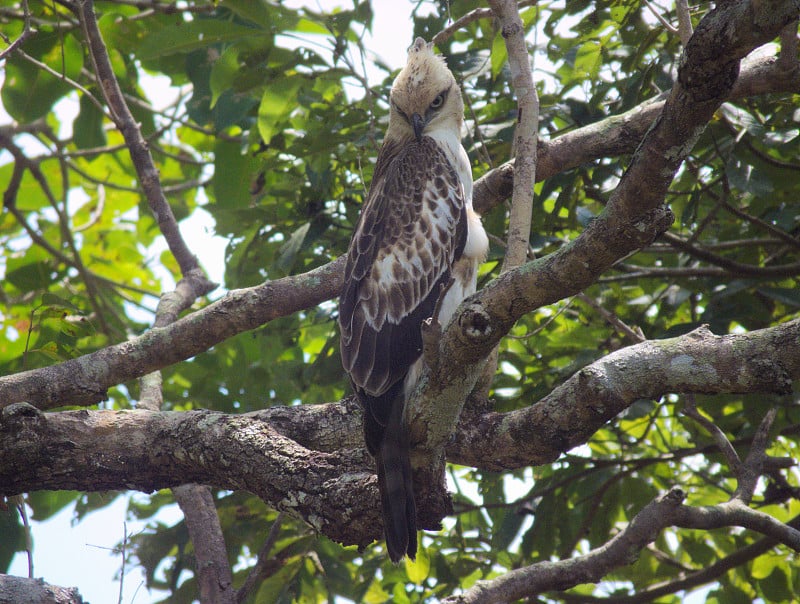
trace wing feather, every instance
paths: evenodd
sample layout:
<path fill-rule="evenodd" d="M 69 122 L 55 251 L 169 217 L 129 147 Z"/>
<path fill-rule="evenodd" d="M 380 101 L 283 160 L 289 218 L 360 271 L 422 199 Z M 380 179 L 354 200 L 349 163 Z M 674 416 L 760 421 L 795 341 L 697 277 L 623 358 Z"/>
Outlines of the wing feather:
<path fill-rule="evenodd" d="M 421 322 L 431 316 L 440 292 L 440 285 L 449 282 L 451 266 L 460 257 L 465 245 L 467 232 L 464 190 L 457 173 L 444 151 L 428 136 L 418 141 L 413 140 L 401 145 L 386 143 L 379 154 L 374 179 L 350 246 L 345 272 L 345 284 L 340 301 L 341 348 L 344 367 L 358 390 L 372 397 L 381 396 L 404 377 L 421 353 Z"/>

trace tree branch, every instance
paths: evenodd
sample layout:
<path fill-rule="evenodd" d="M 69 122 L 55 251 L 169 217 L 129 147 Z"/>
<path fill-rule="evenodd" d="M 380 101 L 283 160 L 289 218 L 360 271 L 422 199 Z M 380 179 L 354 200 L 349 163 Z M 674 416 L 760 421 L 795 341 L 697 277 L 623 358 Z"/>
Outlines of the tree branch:
<path fill-rule="evenodd" d="M 644 507 L 623 530 L 606 543 L 585 555 L 553 562 L 540 562 L 510 572 L 491 581 L 481 581 L 461 595 L 446 599 L 442 602 L 453 604 L 500 604 L 534 596 L 546 591 L 565 590 L 580 584 L 596 582 L 615 568 L 631 563 L 647 545 L 669 526 L 706 529 L 736 526 L 752 529 L 769 535 L 772 541 L 782 542 L 800 552 L 800 531 L 789 524 L 783 524 L 764 514 L 748 508 L 740 502 L 701 508 L 682 505 L 685 495 L 681 489 L 674 488 Z"/>
<path fill-rule="evenodd" d="M 4 60 L 20 47 L 25 40 L 35 31 L 31 26 L 31 15 L 27 0 L 22 0 L 23 18 L 23 29 L 19 36 L 12 42 L 9 39 L 5 34 L 0 33 L 0 37 L 10 46 L 0 51 L 0 61 Z"/>
<path fill-rule="evenodd" d="M 747 1 L 718 6 L 702 20 L 683 53 L 678 78 L 659 116 L 643 140 L 604 210 L 576 240 L 548 256 L 501 275 L 459 307 L 440 341 L 439 357 L 448 360 L 448 370 L 431 375 L 426 369 L 412 400 L 409 414 L 411 442 L 416 444 L 424 459 L 434 460 L 447 438 L 492 349 L 521 316 L 542 306 L 578 293 L 621 258 L 649 244 L 672 224 L 673 215 L 663 206 L 667 190 L 675 174 L 716 109 L 731 91 L 739 70 L 739 59 L 758 46 L 777 36 L 781 29 L 800 12 L 800 6 L 766 2 L 751 6 Z M 437 405 L 424 404 L 436 399 Z"/>
<path fill-rule="evenodd" d="M 538 141 L 536 181 L 546 180 L 562 172 L 604 157 L 615 157 L 633 153 L 639 145 L 648 129 L 663 109 L 668 93 L 644 102 L 625 113 L 607 118 L 559 136 L 549 141 Z M 775 56 L 744 61 L 738 79 L 725 100 L 732 100 L 776 92 L 795 92 L 800 86 L 800 68 L 794 63 L 789 65 Z M 488 172 L 474 183 L 473 201 L 476 211 L 483 214 L 510 197 L 513 183 L 513 159 Z"/>
<path fill-rule="evenodd" d="M 568 593 L 559 595 L 567 602 L 614 604 L 647 604 L 663 596 L 674 594 L 682 590 L 688 590 L 715 580 L 730 571 L 766 553 L 778 544 L 776 540 L 769 537 L 764 537 L 747 546 L 742 548 L 704 568 L 691 572 L 683 573 L 676 579 L 661 582 L 650 586 L 634 594 L 626 595 L 617 595 L 610 597 L 594 597 L 583 594 L 577 597 Z M 786 525 L 796 529 L 800 527 L 800 516 L 796 516 Z"/>
<path fill-rule="evenodd" d="M 593 550 L 586 555 L 557 562 L 541 562 L 511 572 L 496 579 L 480 582 L 461 596 L 449 599 L 444 602 L 470 604 L 511 602 L 523 597 L 535 596 L 543 591 L 562 590 L 584 583 L 597 581 L 614 568 L 629 563 L 668 526 L 707 530 L 736 526 L 760 532 L 776 543 L 782 543 L 800 552 L 800 531 L 791 524 L 785 524 L 766 514 L 748 507 L 757 478 L 763 474 L 769 428 L 776 415 L 773 408 L 765 417 L 754 438 L 748 458 L 742 465 L 735 454 L 727 456 L 734 465 L 740 485 L 729 501 L 714 506 L 694 507 L 681 505 L 685 496 L 680 489 L 675 488 L 646 506 L 623 530 L 604 545 Z M 734 450 L 726 438 L 723 450 Z"/>
<path fill-rule="evenodd" d="M 28 402 L 42 409 L 48 409 L 66 405 L 93 405 L 105 399 L 107 388 L 192 357 L 206 351 L 215 344 L 241 332 L 253 329 L 276 318 L 316 305 L 337 295 L 341 287 L 344 262 L 343 258 L 304 274 L 267 282 L 256 287 L 232 291 L 214 303 L 165 327 L 154 328 L 141 336 L 56 365 L 22 372 L 0 378 L 0 407 L 17 402 Z"/>
<path fill-rule="evenodd" d="M 194 571 L 197 583 L 200 600 L 203 604 L 233 604 L 236 600 L 231 567 L 228 561 L 224 537 L 211 491 L 207 486 L 196 484 L 185 484 L 172 488 L 173 495 L 184 516 L 188 532 L 192 542 L 195 554 Z"/>
<path fill-rule="evenodd" d="M 627 564 L 636 559 L 640 551 L 656 538 L 659 533 L 671 523 L 685 496 L 680 489 L 675 488 L 645 506 L 634 518 L 629 525 L 607 543 L 585 555 L 554 562 L 540 562 L 524 568 L 511 571 L 491 581 L 480 581 L 462 595 L 445 599 L 443 603 L 458 604 L 498 604 L 515 601 L 526 596 L 530 596 L 549 590 L 564 590 L 578 584 L 597 581 L 616 567 Z"/>
<path fill-rule="evenodd" d="M 522 265 L 528 257 L 533 201 L 533 189 L 536 173 L 537 149 L 537 136 L 539 116 L 539 101 L 532 75 L 523 25 L 515 0 L 489 0 L 490 7 L 498 20 L 507 50 L 510 72 L 518 109 L 514 138 L 515 163 L 511 210 L 509 218 L 506 253 L 501 270 L 502 273 Z"/>
<path fill-rule="evenodd" d="M 6 602 L 10 603 L 21 602 L 44 604 L 84 604 L 84 601 L 77 588 L 67 588 L 48 584 L 40 579 L 25 578 L 0 574 L 0 602 Z"/>
<path fill-rule="evenodd" d="M 448 459 L 455 463 L 497 470 L 549 463 L 561 453 L 585 442 L 602 425 L 639 399 L 657 399 L 670 392 L 691 392 L 711 394 L 755 392 L 791 393 L 791 381 L 800 377 L 800 319 L 776 327 L 742 334 L 716 336 L 703 327 L 681 337 L 662 340 L 652 340 L 619 350 L 583 368 L 541 400 L 527 408 L 506 413 L 491 412 L 463 418 L 456 432 L 456 440 L 448 448 Z"/>
<path fill-rule="evenodd" d="M 80 0 L 77 5 L 78 10 L 97 78 L 115 123 L 125 140 L 140 183 L 161 231 L 164 235 L 169 248 L 181 269 L 184 278 L 192 278 L 202 282 L 206 294 L 217 286 L 206 278 L 200 267 L 196 256 L 192 254 L 182 237 L 172 210 L 164 195 L 159 176 L 146 142 L 138 126 L 125 101 L 111 64 L 107 49 L 98 26 L 92 0 Z"/>
<path fill-rule="evenodd" d="M 380 536 L 381 525 L 376 481 L 371 469 L 372 463 L 364 449 L 326 453 L 306 449 L 280 434 L 268 425 L 250 417 L 200 411 L 182 412 L 122 411 L 81 411 L 45 413 L 23 403 L 6 407 L 0 414 L 1 448 L 5 449 L 0 462 L 0 490 L 5 494 L 38 489 L 95 491 L 124 488 L 147 492 L 191 482 L 213 485 L 225 489 L 251 491 L 274 508 L 304 519 L 317 530 L 342 543 L 364 546 Z"/>

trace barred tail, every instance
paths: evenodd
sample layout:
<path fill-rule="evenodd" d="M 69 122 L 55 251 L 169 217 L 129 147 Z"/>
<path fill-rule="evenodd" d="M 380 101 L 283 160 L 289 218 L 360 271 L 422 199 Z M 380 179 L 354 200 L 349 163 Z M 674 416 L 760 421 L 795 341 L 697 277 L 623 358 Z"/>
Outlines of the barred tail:
<path fill-rule="evenodd" d="M 381 441 L 375 454 L 379 489 L 380 491 L 386 544 L 390 559 L 397 564 L 407 554 L 413 561 L 417 549 L 416 511 L 406 426 L 402 420 L 404 401 L 402 395 L 393 401 L 392 410 Z"/>

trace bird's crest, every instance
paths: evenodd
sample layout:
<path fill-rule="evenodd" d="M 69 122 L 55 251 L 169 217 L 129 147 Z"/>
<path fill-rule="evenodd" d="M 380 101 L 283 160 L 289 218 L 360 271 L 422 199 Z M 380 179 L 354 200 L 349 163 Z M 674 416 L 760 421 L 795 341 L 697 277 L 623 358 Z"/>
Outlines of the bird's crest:
<path fill-rule="evenodd" d="M 455 83 L 455 78 L 447 67 L 444 58 L 434 52 L 432 43 L 427 42 L 419 36 L 409 49 L 407 63 L 396 79 L 393 86 L 393 92 L 405 95 L 422 92 L 424 97 L 430 91 L 434 96 L 451 85 Z"/>

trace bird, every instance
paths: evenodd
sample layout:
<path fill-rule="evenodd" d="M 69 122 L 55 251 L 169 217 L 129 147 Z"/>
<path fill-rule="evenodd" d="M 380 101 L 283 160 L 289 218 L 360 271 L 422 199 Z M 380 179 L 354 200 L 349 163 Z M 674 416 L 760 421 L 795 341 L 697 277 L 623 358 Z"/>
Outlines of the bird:
<path fill-rule="evenodd" d="M 394 564 L 407 556 L 413 560 L 417 551 L 416 509 L 409 450 L 410 442 L 403 412 L 423 369 L 421 323 L 432 316 L 445 326 L 462 300 L 476 291 L 478 265 L 486 258 L 489 242 L 480 218 L 472 209 L 472 176 L 470 160 L 461 143 L 464 107 L 459 85 L 444 61 L 423 38 L 417 38 L 409 49 L 407 62 L 394 81 L 390 93 L 389 123 L 376 160 L 372 181 L 349 245 L 339 306 L 340 348 L 343 367 L 364 410 L 364 435 L 366 447 L 375 460 L 387 553 Z"/>

